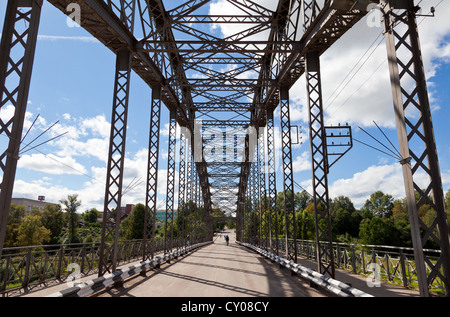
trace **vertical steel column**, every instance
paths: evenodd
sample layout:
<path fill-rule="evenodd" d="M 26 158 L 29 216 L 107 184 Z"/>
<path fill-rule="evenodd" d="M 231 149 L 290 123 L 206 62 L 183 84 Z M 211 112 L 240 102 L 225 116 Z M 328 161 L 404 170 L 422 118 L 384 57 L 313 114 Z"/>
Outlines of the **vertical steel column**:
<path fill-rule="evenodd" d="M 259 178 L 257 174 L 258 168 L 258 159 L 257 157 L 258 153 L 257 146 L 257 142 L 253 143 L 252 155 L 252 159 L 250 171 L 251 180 L 250 185 L 250 198 L 251 202 L 250 223 L 251 227 L 250 228 L 250 243 L 256 246 L 258 245 L 259 223 L 258 200 L 259 193 L 258 184 Z"/>
<path fill-rule="evenodd" d="M 41 10 L 42 0 L 29 1 L 21 0 L 10 0 L 7 5 L 0 47 L 0 111 L 8 105 L 12 105 L 14 109 L 13 117 L 6 122 L 0 119 L 0 134 L 9 138 L 8 148 L 0 156 L 0 167 L 3 173 L 2 181 L 0 187 L 0 256 L 2 252 L 6 230 L 17 165 L 19 151 L 27 103 L 33 65 L 36 44 Z M 12 52 L 19 55 L 13 57 Z"/>
<path fill-rule="evenodd" d="M 282 152 L 283 180 L 285 226 L 286 258 L 291 261 L 296 262 L 297 258 L 296 226 L 294 204 L 293 168 L 292 163 L 291 140 L 290 111 L 289 102 L 289 88 L 285 86 L 280 88 L 280 112 L 281 130 Z"/>
<path fill-rule="evenodd" d="M 268 247 L 269 227 L 269 223 L 268 216 L 269 218 L 269 213 L 267 209 L 268 205 L 267 200 L 266 181 L 266 177 L 265 140 L 265 134 L 263 129 L 259 135 L 259 142 L 258 146 L 259 150 L 258 154 L 259 170 L 259 186 L 260 192 L 259 196 L 260 202 L 260 246 L 266 251 Z"/>
<path fill-rule="evenodd" d="M 192 225 L 190 221 L 192 219 L 193 207 L 193 196 L 192 198 L 193 192 L 193 159 L 192 150 L 191 146 L 192 146 L 191 140 L 188 139 L 187 162 L 187 171 L 186 194 L 186 215 L 185 213 L 186 221 L 186 244 L 189 245 L 192 234 Z"/>
<path fill-rule="evenodd" d="M 160 128 L 161 104 L 161 86 L 157 85 L 152 87 L 152 96 L 150 118 L 149 145 L 148 150 L 146 193 L 146 212 L 144 218 L 143 257 L 143 261 L 153 258 L 155 250 L 155 230 L 156 216 L 157 194 L 158 172 Z"/>
<path fill-rule="evenodd" d="M 171 253 L 173 246 L 173 228 L 174 210 L 175 188 L 175 172 L 176 138 L 176 129 L 177 125 L 176 120 L 177 115 L 175 110 L 170 112 L 169 130 L 168 153 L 167 183 L 166 200 L 166 204 L 164 232 L 164 253 Z"/>
<path fill-rule="evenodd" d="M 313 21 L 316 17 L 319 12 L 320 12 L 320 8 L 317 2 L 317 0 L 302 0 L 302 8 L 304 20 L 303 18 L 303 30 L 306 31 L 310 26 Z"/>
<path fill-rule="evenodd" d="M 107 167 L 106 183 L 102 229 L 102 234 L 100 250 L 99 276 L 103 276 L 107 272 L 114 272 L 116 269 L 116 265 L 118 253 L 118 238 L 121 219 L 121 202 L 124 165 L 128 107 L 128 101 L 130 81 L 131 65 L 131 53 L 126 49 L 117 52 L 113 103 L 110 136 L 109 153 Z M 114 244 L 107 246 L 107 242 L 112 240 Z"/>
<path fill-rule="evenodd" d="M 419 289 L 422 296 L 429 296 L 429 287 L 438 276 L 444 285 L 446 295 L 450 297 L 450 260 L 449 233 L 441 178 L 435 141 L 425 75 L 423 65 L 416 18 L 416 13 L 419 8 L 414 5 L 414 0 L 399 2 L 394 2 L 394 7 L 390 6 L 391 2 L 384 2 L 385 35 L 398 136 L 402 162 L 402 166 L 415 258 Z M 423 247 L 429 238 L 438 245 L 442 251 L 438 260 L 430 259 L 423 251 Z M 425 204 L 429 204 L 434 211 L 434 218 L 429 224 L 422 221 L 418 215 L 418 209 Z M 423 188 L 414 181 L 414 174 L 424 173 L 429 176 L 429 183 Z M 429 267 L 430 271 L 427 276 L 425 265 Z M 416 194 L 420 197 L 416 201 Z"/>
<path fill-rule="evenodd" d="M 103 215 L 101 243 L 99 253 L 99 258 L 98 275 L 101 276 L 108 272 L 114 272 L 117 266 L 118 248 L 119 230 L 121 219 L 121 202 L 124 165 L 129 94 L 131 67 L 131 52 L 126 48 L 116 51 L 116 67 L 111 122 L 110 139 L 105 192 Z M 128 29 L 132 34 L 134 27 L 135 0 L 121 1 L 121 9 L 120 20 Z M 113 244 L 107 247 L 107 242 L 113 240 Z"/>
<path fill-rule="evenodd" d="M 178 228 L 177 243 L 177 250 L 181 244 L 179 243 L 180 239 L 185 246 L 186 244 L 186 238 L 185 240 L 186 232 L 186 226 L 185 228 L 186 220 L 186 202 L 185 198 L 186 180 L 185 173 L 186 175 L 186 139 L 182 132 L 180 134 L 180 150 L 179 173 L 179 180 L 178 203 L 178 222 L 181 227 Z M 183 223 L 179 222 L 183 220 Z"/>
<path fill-rule="evenodd" d="M 331 229 L 331 224 L 329 208 L 328 183 L 327 176 L 328 170 L 328 163 L 326 149 L 326 136 L 324 128 L 323 110 L 321 84 L 320 67 L 320 58 L 318 53 L 314 52 L 308 52 L 306 59 L 306 74 L 307 84 L 310 139 L 312 170 L 312 179 L 314 203 L 317 252 L 318 271 L 322 274 L 327 274 L 333 278 L 335 274 L 334 259 L 333 255 Z"/>
<path fill-rule="evenodd" d="M 278 220 L 276 206 L 277 194 L 276 185 L 275 150 L 274 127 L 274 120 L 273 111 L 268 111 L 267 116 L 267 144 L 268 186 L 269 193 L 268 194 L 269 228 L 269 246 L 272 253 L 279 254 L 278 229 Z"/>

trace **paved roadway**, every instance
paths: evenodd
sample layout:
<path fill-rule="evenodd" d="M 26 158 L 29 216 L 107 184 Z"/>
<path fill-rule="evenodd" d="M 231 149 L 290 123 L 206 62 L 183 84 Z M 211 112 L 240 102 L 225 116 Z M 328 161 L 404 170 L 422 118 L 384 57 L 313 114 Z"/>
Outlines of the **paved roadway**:
<path fill-rule="evenodd" d="M 186 256 L 181 257 L 169 264 L 162 265 L 160 269 L 148 272 L 146 276 L 139 276 L 128 281 L 121 286 L 102 293 L 100 297 L 218 297 L 323 297 L 327 295 L 308 285 L 310 284 L 290 274 L 289 270 L 283 269 L 244 247 L 235 244 L 234 236 L 230 231 L 226 233 L 231 237 L 228 247 L 223 237 L 224 233 L 219 237 L 215 237 L 215 242 Z"/>

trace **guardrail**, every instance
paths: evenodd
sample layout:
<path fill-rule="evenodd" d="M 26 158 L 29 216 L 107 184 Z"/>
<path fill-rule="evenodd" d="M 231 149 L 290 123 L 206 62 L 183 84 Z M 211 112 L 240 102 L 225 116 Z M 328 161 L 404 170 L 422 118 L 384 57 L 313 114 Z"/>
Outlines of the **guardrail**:
<path fill-rule="evenodd" d="M 404 247 L 340 243 L 334 242 L 332 244 L 335 263 L 336 267 L 343 268 L 356 274 L 371 275 L 375 275 L 382 280 L 388 281 L 394 284 L 408 288 L 418 289 L 413 248 Z M 297 247 L 298 255 L 311 260 L 315 261 L 317 254 L 317 245 L 316 241 L 310 240 L 303 240 L 297 239 Z M 437 294 L 445 294 L 445 284 L 437 274 L 430 284 L 430 291 Z M 431 249 L 424 249 L 423 251 L 431 261 L 438 261 L 441 250 Z M 278 250 L 285 250 L 285 239 L 278 239 Z M 432 270 L 426 262 L 425 265 L 428 276 Z M 260 241 L 269 245 L 268 241 Z M 275 245 L 275 239 L 271 242 Z"/>
<path fill-rule="evenodd" d="M 152 268 L 172 259 L 206 245 L 212 243 L 212 241 L 208 241 L 183 248 L 173 252 L 140 263 L 140 265 L 134 265 L 114 272 L 87 282 L 59 291 L 45 297 L 85 297 L 115 284 L 122 282 L 126 279 L 140 273 L 141 272 Z"/>
<path fill-rule="evenodd" d="M 311 269 L 304 267 L 301 265 L 288 260 L 275 254 L 250 244 L 237 241 L 237 243 L 253 250 L 275 262 L 287 268 L 311 282 L 335 294 L 340 297 L 373 297 L 373 296 L 364 292 L 339 281 L 323 275 Z"/>
<path fill-rule="evenodd" d="M 70 266 L 74 264 L 78 265 L 80 276 L 86 276 L 96 273 L 98 268 L 100 243 L 80 243 L 78 244 L 56 245 L 42 245 L 22 247 L 4 248 L 0 260 L 0 294 L 4 295 L 8 292 L 15 291 L 28 288 L 38 284 L 44 283 L 54 280 L 65 282 L 67 278 L 72 272 Z M 119 242 L 117 264 L 119 266 L 136 261 L 142 258 L 142 240 L 124 240 Z M 159 253 L 163 251 L 164 239 L 159 239 L 155 241 L 155 253 Z M 173 248 L 180 248 L 184 246 L 185 241 L 180 239 L 175 239 Z"/>

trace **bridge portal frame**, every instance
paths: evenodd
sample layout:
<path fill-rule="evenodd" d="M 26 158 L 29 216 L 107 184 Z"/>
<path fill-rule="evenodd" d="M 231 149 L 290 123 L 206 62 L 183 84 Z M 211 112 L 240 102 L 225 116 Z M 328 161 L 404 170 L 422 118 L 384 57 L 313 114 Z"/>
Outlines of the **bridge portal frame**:
<path fill-rule="evenodd" d="M 380 0 L 372 3 L 381 3 L 385 20 L 385 34 L 401 154 L 404 179 L 416 258 L 418 262 L 419 280 L 421 295 L 428 296 L 430 283 L 438 276 L 444 281 L 447 297 L 449 293 L 450 255 L 448 224 L 445 215 L 443 193 L 426 84 L 416 20 L 417 10 L 413 0 Z M 187 80 L 180 71 L 181 59 L 177 54 L 180 50 L 169 48 L 170 44 L 175 43 L 173 35 L 164 25 L 165 15 L 161 2 L 143 9 L 139 6 L 140 13 L 152 13 L 158 23 L 154 25 L 153 35 L 164 34 L 155 45 L 153 51 L 157 54 L 163 52 L 170 53 L 169 68 L 162 60 L 160 64 L 153 64 L 143 52 L 153 52 L 145 47 L 145 43 L 135 44 L 132 38 L 136 0 L 120 1 L 121 7 L 114 6 L 112 1 L 86 0 L 83 4 L 88 12 L 102 18 L 110 26 L 109 35 L 116 33 L 120 35 L 110 44 L 117 56 L 116 71 L 116 82 L 124 80 L 124 84 L 115 85 L 113 108 L 113 117 L 122 118 L 118 121 L 112 118 L 111 136 L 105 197 L 106 212 L 112 201 L 120 206 L 126 127 L 126 111 L 128 99 L 129 75 L 131 68 L 143 74 L 152 70 L 153 82 L 165 87 L 158 104 L 163 100 L 170 109 L 180 111 L 179 122 L 189 126 L 188 116 L 180 102 L 173 102 L 178 88 L 172 89 L 158 72 L 158 66 L 173 70 L 181 80 Z M 1 109 L 9 100 L 15 108 L 14 116 L 6 123 L 2 122 L 2 131 L 10 138 L 8 149 L 1 154 L 3 177 L 0 189 L 0 253 L 3 245 L 10 202 L 17 164 L 17 155 L 20 143 L 37 37 L 42 0 L 9 0 L 0 47 Z M 276 53 L 292 54 L 287 61 L 279 58 L 278 62 L 286 62 L 277 74 L 277 80 L 262 78 L 256 89 L 265 89 L 266 103 L 254 112 L 254 123 L 259 123 L 272 105 L 272 97 L 276 97 L 278 88 L 270 87 L 275 81 L 281 85 L 280 98 L 281 108 L 288 109 L 287 89 L 303 72 L 300 60 L 313 51 L 319 56 L 336 39 L 352 25 L 352 19 L 358 20 L 353 13 L 345 14 L 355 8 L 355 3 L 348 1 L 326 1 L 321 9 L 316 0 L 294 0 L 296 5 L 291 6 L 290 0 L 280 0 L 276 25 L 264 53 L 268 60 Z M 307 41 L 299 48 L 299 43 L 286 44 L 284 48 L 275 47 L 282 38 L 296 33 L 286 33 L 289 14 L 299 15 L 299 7 L 304 11 L 304 29 Z M 211 205 L 205 162 L 196 162 L 196 201 L 201 193 L 203 197 L 203 207 L 209 212 Z M 429 237 L 441 247 L 441 258 L 435 263 L 423 256 L 423 246 Z M 417 209 L 425 203 L 430 204 L 437 214 L 430 227 L 424 224 L 417 215 Z M 429 174 L 430 182 L 424 190 L 414 182 L 414 176 L 419 170 Z M 101 264 L 100 275 L 114 269 L 114 255 L 117 251 L 117 227 L 113 227 L 114 243 L 112 249 L 113 259 L 109 268 Z M 23 55 L 18 62 L 10 62 L 11 49 L 18 44 L 22 45 Z M 283 163 L 288 168 L 284 174 L 288 181 L 284 193 L 291 187 L 290 177 L 292 160 L 287 153 Z M 16 88 L 9 91 L 5 83 L 12 75 L 17 75 L 20 79 Z M 404 111 L 415 106 L 420 114 L 417 120 Z M 112 162 L 113 147 L 117 147 L 120 154 L 120 161 Z M 413 137 L 423 141 L 424 149 L 414 148 Z M 410 91 L 404 82 L 408 76 L 416 83 Z M 283 127 L 289 127 L 287 114 L 284 110 L 282 116 Z M 61 9 L 67 1 L 48 0 Z M 19 32 L 18 23 L 25 20 L 27 26 L 24 32 Z M 399 54 L 404 49 L 410 54 L 404 62 Z M 287 143 L 283 141 L 282 149 L 290 149 L 290 137 Z M 324 29 L 334 29 L 334 31 L 321 38 Z M 257 43 L 246 43 L 247 47 L 253 50 Z M 105 262 L 106 258 L 102 250 L 99 262 Z M 177 83 L 178 87 L 190 87 L 191 84 Z M 296 253 L 291 253 L 288 246 L 287 257 L 294 257 Z M 238 85 L 247 86 L 252 83 L 240 81 Z M 242 180 L 248 182 L 248 169 Z M 191 43 L 184 43 L 184 48 L 191 49 Z M 424 265 L 432 268 L 428 276 Z M 420 198 L 416 201 L 414 191 L 418 191 Z M 113 166 L 118 169 L 118 175 L 112 172 Z M 338 17 L 334 20 L 327 17 L 334 14 Z M 124 99 L 120 99 L 119 94 L 125 91 Z M 137 55 L 145 65 L 137 63 Z M 252 10 L 261 8 L 252 3 Z M 106 241 L 106 229 L 101 240 Z M 118 134 L 119 142 L 112 141 Z M 210 214 L 205 221 L 211 223 Z M 127 14 L 131 9 L 134 14 Z M 25 12 L 19 11 L 20 6 Z M 113 16 L 119 10 L 119 15 Z"/>

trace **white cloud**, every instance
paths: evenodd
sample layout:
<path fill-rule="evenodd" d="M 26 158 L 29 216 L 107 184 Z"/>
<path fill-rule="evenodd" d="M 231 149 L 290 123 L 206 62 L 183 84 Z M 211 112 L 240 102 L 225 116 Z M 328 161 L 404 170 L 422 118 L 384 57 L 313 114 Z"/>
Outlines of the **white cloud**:
<path fill-rule="evenodd" d="M 306 151 L 301 154 L 301 155 L 296 157 L 293 162 L 293 171 L 296 172 L 306 171 L 311 169 L 310 152 Z"/>
<path fill-rule="evenodd" d="M 347 122 L 353 125 L 372 126 L 374 119 L 381 127 L 395 128 L 394 116 L 386 50 L 383 36 L 376 37 L 382 33 L 382 28 L 368 27 L 365 17 L 351 29 L 321 56 L 321 68 L 323 101 L 325 108 L 325 119 L 327 123 L 334 124 Z M 444 1 L 438 6 L 435 18 L 418 18 L 420 38 L 424 64 L 430 93 L 430 99 L 433 103 L 433 85 L 432 80 L 438 68 L 444 63 L 450 63 L 450 45 L 447 39 L 450 34 L 450 24 L 447 18 L 450 14 L 450 3 Z M 290 90 L 294 117 L 307 122 L 306 95 L 306 84 L 303 76 Z M 354 71 L 346 78 L 351 70 L 364 54 L 370 57 L 353 78 Z M 432 5 L 437 5 L 435 0 L 422 0 L 421 5 L 425 14 Z M 438 104 L 432 104 L 433 111 L 440 109 Z M 366 54 L 366 50 L 374 43 L 371 50 Z M 364 57 L 358 65 L 363 65 Z M 343 85 L 337 86 L 343 81 Z M 375 46 L 380 42 L 379 47 Z"/>
<path fill-rule="evenodd" d="M 391 195 L 396 199 L 405 197 L 405 190 L 402 169 L 400 163 L 389 165 L 371 166 L 360 172 L 355 173 L 351 178 L 343 179 L 339 179 L 333 182 L 329 187 L 330 199 L 340 195 L 347 196 L 350 198 L 357 208 L 360 208 L 370 196 L 374 192 L 378 190 Z M 423 172 L 417 172 L 414 176 L 414 182 L 423 188 L 429 183 L 429 176 Z M 450 182 L 450 172 L 446 171 L 442 176 L 443 183 L 448 185 Z M 312 192 L 311 180 L 300 183 L 306 187 L 308 191 Z"/>
<path fill-rule="evenodd" d="M 70 41 L 78 41 L 88 43 L 100 43 L 95 37 L 91 36 L 67 36 L 47 35 L 38 35 L 38 40 L 51 41 L 67 40 Z"/>
<path fill-rule="evenodd" d="M 46 155 L 42 154 L 33 154 L 29 155 L 25 155 L 21 156 L 18 162 L 18 168 L 24 168 L 44 173 L 60 175 L 61 174 L 71 174 L 80 175 L 86 173 L 86 169 L 80 164 L 76 162 L 73 158 L 69 157 L 61 157 L 54 155 L 50 154 Z"/>

